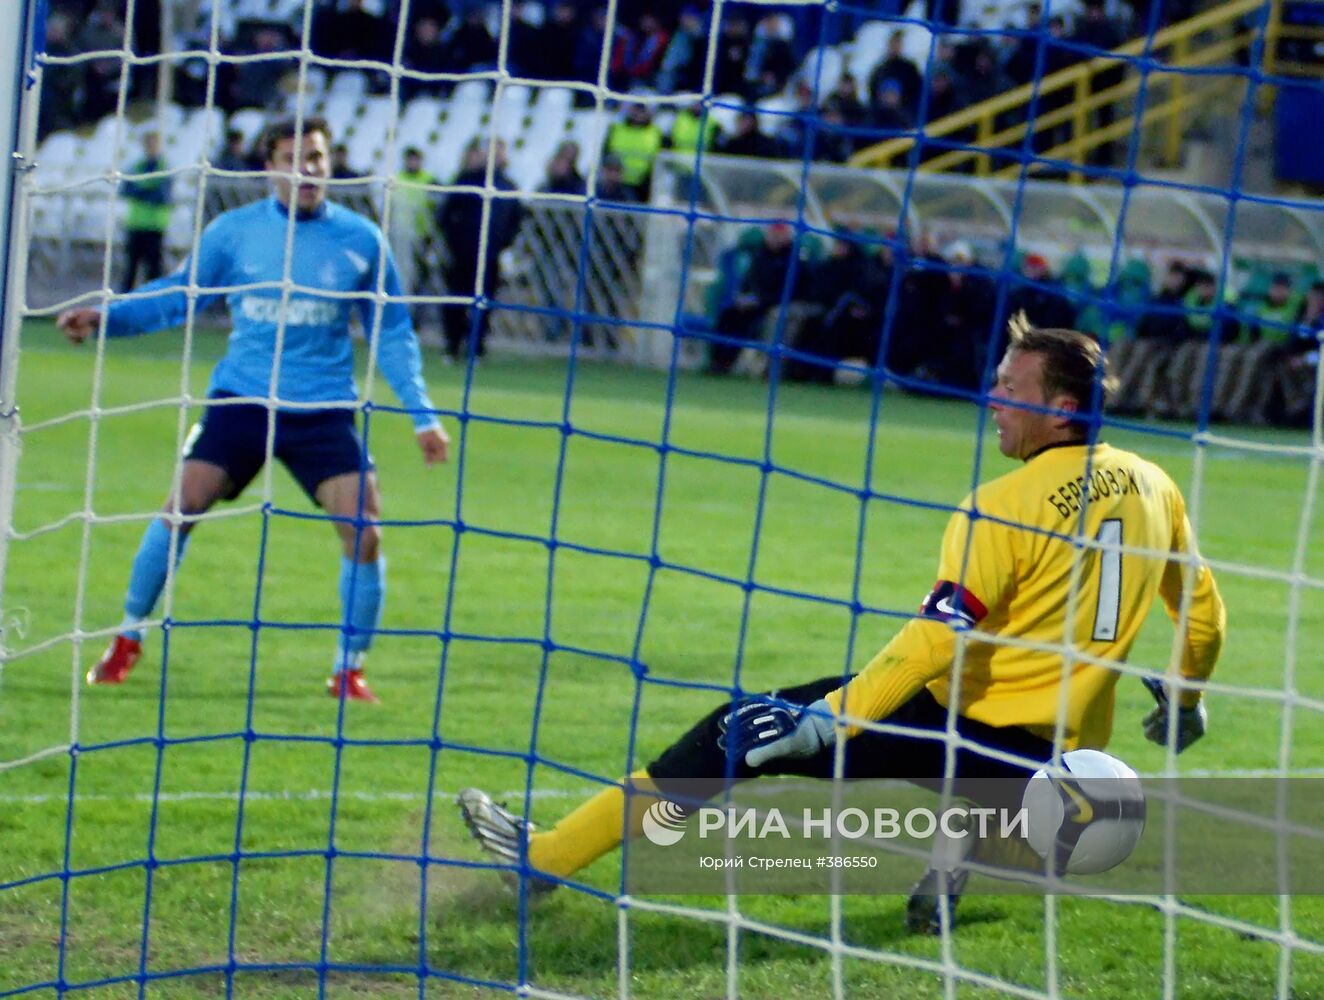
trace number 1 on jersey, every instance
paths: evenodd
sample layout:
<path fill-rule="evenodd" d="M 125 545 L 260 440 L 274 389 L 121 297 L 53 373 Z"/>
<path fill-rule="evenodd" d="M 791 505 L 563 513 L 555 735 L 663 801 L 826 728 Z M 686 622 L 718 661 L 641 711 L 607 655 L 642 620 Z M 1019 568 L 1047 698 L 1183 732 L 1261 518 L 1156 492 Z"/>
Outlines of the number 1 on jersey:
<path fill-rule="evenodd" d="M 1100 546 L 1099 557 L 1100 574 L 1099 583 L 1099 593 L 1092 638 L 1096 641 L 1112 641 L 1116 639 L 1120 608 L 1122 563 L 1120 547 L 1122 543 L 1122 519 L 1107 519 L 1102 522 L 1096 540 Z"/>

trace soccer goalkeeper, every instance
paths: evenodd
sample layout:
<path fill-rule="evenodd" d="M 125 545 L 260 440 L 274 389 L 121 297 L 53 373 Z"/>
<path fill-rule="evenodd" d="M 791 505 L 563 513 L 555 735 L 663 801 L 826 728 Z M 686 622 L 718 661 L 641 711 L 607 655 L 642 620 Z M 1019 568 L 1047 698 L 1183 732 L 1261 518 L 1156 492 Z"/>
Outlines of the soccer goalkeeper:
<path fill-rule="evenodd" d="M 955 700 L 955 794 L 971 781 L 1011 779 L 998 787 L 1022 790 L 1038 766 L 1052 758 L 1061 704 L 1061 749 L 1102 748 L 1110 738 L 1118 673 L 1108 664 L 1124 661 L 1157 595 L 1176 623 L 1183 600 L 1189 600 L 1176 701 L 1162 703 L 1143 720 L 1147 738 L 1165 744 L 1172 712 L 1178 753 L 1202 736 L 1207 722 L 1199 685 L 1213 670 L 1225 633 L 1225 611 L 1209 567 L 1198 560 L 1180 490 L 1160 468 L 1134 454 L 1094 440 L 1096 380 L 1111 385 L 1097 343 L 1075 331 L 1030 328 L 1022 316 L 1012 323 L 1010 343 L 988 400 L 1002 452 L 1024 464 L 976 490 L 951 517 L 942 540 L 937 582 L 918 612 L 859 674 L 845 680 L 838 675 L 721 706 L 702 719 L 649 765 L 585 802 L 548 831 L 538 832 L 477 789 L 463 791 L 458 800 L 465 821 L 484 849 L 520 869 L 527 862 L 536 889 L 556 884 L 639 831 L 644 810 L 659 797 L 692 797 L 687 778 L 749 779 L 765 775 L 833 776 L 836 743 L 844 741 L 844 777 L 901 779 L 939 789 L 947 769 L 949 708 Z M 973 861 L 1024 868 L 1013 843 L 967 837 L 959 841 L 965 853 L 919 880 L 906 912 L 912 930 L 936 933 L 944 898 L 950 916 Z M 869 727 L 874 720 L 906 728 L 901 734 Z M 1065 643 L 1082 654 L 1067 661 L 1058 651 Z M 974 628 L 958 661 L 959 635 Z"/>
<path fill-rule="evenodd" d="M 379 623 L 385 588 L 385 561 L 380 552 L 380 493 L 371 460 L 355 427 L 352 408 L 319 406 L 357 400 L 349 324 L 351 303 L 357 304 L 364 329 L 376 337 L 378 366 L 412 418 L 423 459 L 429 465 L 447 460 L 449 442 L 424 385 L 419 347 L 401 292 L 395 265 L 378 227 L 369 219 L 325 200 L 331 136 L 327 123 L 310 117 L 297 132 L 294 120 L 272 124 L 261 140 L 267 169 L 274 174 L 274 197 L 218 215 L 201 235 L 194 259 L 105 309 L 77 308 L 62 313 L 56 321 L 72 343 L 83 343 L 103 323 L 108 337 L 132 336 L 179 326 L 189 313 L 185 286 L 195 279 L 200 310 L 227 288 L 233 328 L 226 353 L 212 373 L 205 412 L 186 440 L 178 495 L 168 498 L 164 510 L 183 514 L 174 543 L 176 561 L 182 557 L 197 518 L 219 500 L 234 500 L 260 471 L 266 459 L 269 420 L 275 420 L 272 450 L 310 497 L 332 517 L 343 546 L 339 584 L 344 626 L 328 687 L 330 694 L 359 701 L 377 701 L 363 676 L 363 659 Z M 143 622 L 150 616 L 165 585 L 173 529 L 168 518 L 150 522 L 132 565 L 122 627 L 100 660 L 86 674 L 89 684 L 121 684 L 142 654 Z M 285 252 L 291 212 L 295 215 L 290 259 Z M 292 288 L 284 299 L 281 285 L 288 273 Z"/>

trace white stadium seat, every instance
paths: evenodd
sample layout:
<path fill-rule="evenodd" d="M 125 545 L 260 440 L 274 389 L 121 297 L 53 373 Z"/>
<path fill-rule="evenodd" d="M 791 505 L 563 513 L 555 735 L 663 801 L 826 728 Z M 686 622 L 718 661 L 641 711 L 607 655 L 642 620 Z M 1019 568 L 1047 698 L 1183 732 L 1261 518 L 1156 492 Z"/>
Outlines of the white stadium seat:
<path fill-rule="evenodd" d="M 322 109 L 322 114 L 327 120 L 334 131 L 339 132 L 345 129 L 358 114 L 360 101 L 358 97 L 342 94 L 331 93 L 328 97 Z"/>
<path fill-rule="evenodd" d="M 463 80 L 455 89 L 451 98 L 451 108 L 465 105 L 475 105 L 481 108 L 486 109 L 490 102 L 491 86 L 486 80 Z"/>
<path fill-rule="evenodd" d="M 508 172 L 512 180 L 521 191 L 534 191 L 542 182 L 546 173 L 546 164 L 551 155 L 541 144 L 512 150 Z"/>
<path fill-rule="evenodd" d="M 79 138 L 71 131 L 56 131 L 47 136 L 38 149 L 36 156 L 38 164 L 45 164 L 65 166 L 71 164 L 78 158 L 79 148 Z"/>
<path fill-rule="evenodd" d="M 861 25 L 851 46 L 846 68 L 857 78 L 863 88 L 867 88 L 869 76 L 885 57 L 888 38 L 898 26 L 880 21 L 869 21 Z"/>
<path fill-rule="evenodd" d="M 788 119 L 785 113 L 795 111 L 795 103 L 784 96 L 773 96 L 760 101 L 756 105 L 760 130 L 769 135 L 774 134 L 788 124 Z"/>
<path fill-rule="evenodd" d="M 569 138 L 576 142 L 581 149 L 578 164 L 581 173 L 587 174 L 589 167 L 597 163 L 612 119 L 610 114 L 593 109 L 588 111 L 577 112 L 573 115 Z"/>
<path fill-rule="evenodd" d="M 540 132 L 547 131 L 559 135 L 565 131 L 570 117 L 573 101 L 573 93 L 566 88 L 551 88 L 539 91 L 538 96 L 530 112 L 530 123 L 531 131 Z"/>
<path fill-rule="evenodd" d="M 711 120 L 715 122 L 724 134 L 728 135 L 733 134 L 736 120 L 745 101 L 741 95 L 732 93 L 717 96 L 710 108 L 709 116 Z"/>
<path fill-rule="evenodd" d="M 357 100 L 365 95 L 367 88 L 367 77 L 363 72 L 356 70 L 341 70 L 332 80 L 327 90 L 328 96 L 338 96 L 353 97 Z"/>
<path fill-rule="evenodd" d="M 436 127 L 444 111 L 444 105 L 437 97 L 421 96 L 415 98 L 407 104 L 401 116 L 400 125 L 401 131 L 415 132 L 422 130 L 425 135 Z"/>
<path fill-rule="evenodd" d="M 797 83 L 803 82 L 815 89 L 818 99 L 822 100 L 835 89 L 845 69 L 845 58 L 837 48 L 829 46 L 820 46 L 810 50 L 788 86 L 788 92 L 793 92 Z"/>
<path fill-rule="evenodd" d="M 503 113 L 510 112 L 523 116 L 527 111 L 530 104 L 533 92 L 530 87 L 522 85 L 511 85 L 501 88 L 500 95 L 495 104 Z"/>
<path fill-rule="evenodd" d="M 250 108 L 237 111 L 231 115 L 228 125 L 229 129 L 237 130 L 243 134 L 245 146 L 252 146 L 265 126 L 267 118 L 266 114 L 260 110 Z"/>

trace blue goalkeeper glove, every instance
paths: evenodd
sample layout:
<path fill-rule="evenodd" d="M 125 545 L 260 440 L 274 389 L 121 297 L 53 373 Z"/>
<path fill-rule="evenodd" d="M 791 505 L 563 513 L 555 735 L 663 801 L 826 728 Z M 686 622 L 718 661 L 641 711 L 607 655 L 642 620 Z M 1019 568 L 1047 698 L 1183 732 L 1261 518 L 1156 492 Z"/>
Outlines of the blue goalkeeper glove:
<path fill-rule="evenodd" d="M 826 701 L 821 699 L 806 707 L 797 708 L 764 696 L 754 696 L 738 703 L 719 720 L 723 732 L 718 745 L 738 759 L 743 758 L 747 766 L 755 768 L 778 758 L 810 758 L 836 741 L 832 710 Z"/>
<path fill-rule="evenodd" d="M 1145 677 L 1142 681 L 1157 703 L 1157 707 L 1148 714 L 1142 722 L 1146 739 L 1160 746 L 1166 746 L 1168 741 L 1168 722 L 1170 699 L 1163 681 L 1154 677 Z M 1203 700 L 1191 708 L 1179 708 L 1177 715 L 1175 752 L 1181 753 L 1205 734 L 1207 727 L 1207 713 Z"/>

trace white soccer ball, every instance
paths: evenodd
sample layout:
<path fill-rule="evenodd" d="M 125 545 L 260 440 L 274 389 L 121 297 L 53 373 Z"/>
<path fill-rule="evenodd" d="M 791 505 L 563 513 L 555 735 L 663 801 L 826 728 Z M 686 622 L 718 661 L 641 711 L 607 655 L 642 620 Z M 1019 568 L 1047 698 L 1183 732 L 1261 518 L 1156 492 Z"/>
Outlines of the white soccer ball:
<path fill-rule="evenodd" d="M 1123 761 L 1097 750 L 1079 749 L 1062 754 L 1062 771 L 1056 779 L 1046 767 L 1034 773 L 1023 796 L 1029 843 L 1057 874 L 1099 874 L 1117 866 L 1131 854 L 1145 829 L 1145 799 L 1139 775 Z"/>

